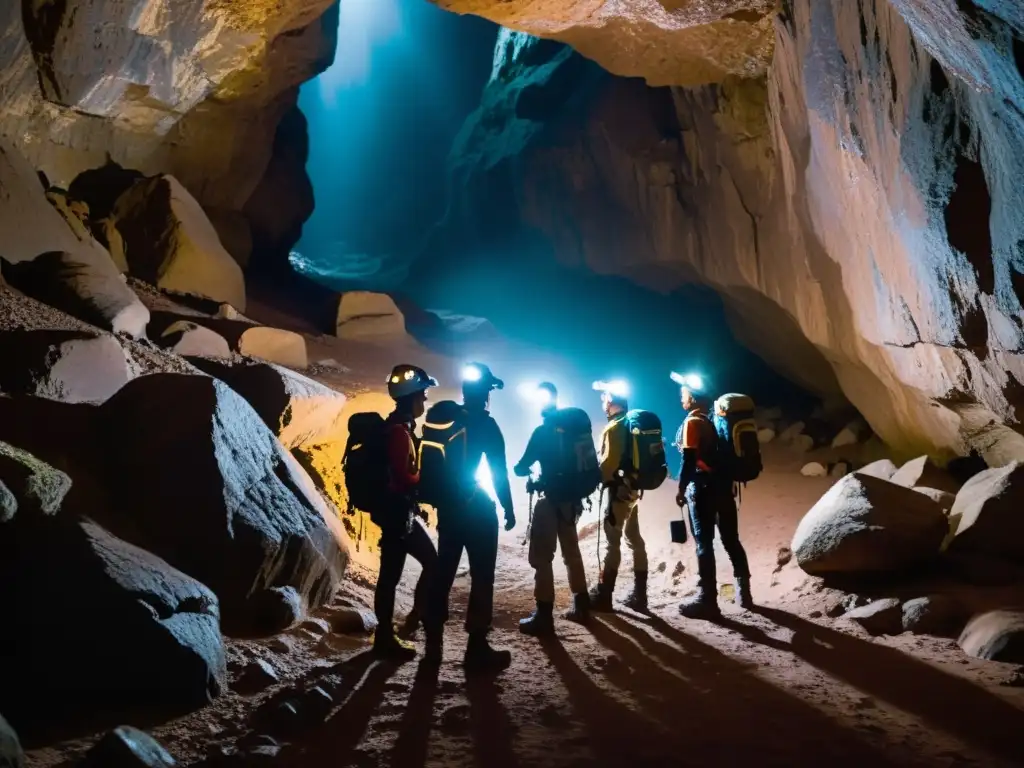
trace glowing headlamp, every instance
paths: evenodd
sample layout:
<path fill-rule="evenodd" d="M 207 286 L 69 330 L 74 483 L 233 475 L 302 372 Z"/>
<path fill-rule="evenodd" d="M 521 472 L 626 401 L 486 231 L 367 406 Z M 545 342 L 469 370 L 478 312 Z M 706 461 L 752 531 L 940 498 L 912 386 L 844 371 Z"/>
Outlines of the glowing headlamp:
<path fill-rule="evenodd" d="M 523 383 L 518 388 L 518 392 L 520 396 L 527 400 L 542 406 L 548 405 L 554 402 L 554 398 L 552 393 L 548 388 L 539 386 L 533 383 Z"/>
<path fill-rule="evenodd" d="M 670 377 L 675 382 L 681 387 L 685 387 L 694 391 L 699 391 L 703 390 L 704 384 L 703 379 L 697 374 L 680 374 L 676 372 L 671 372 Z"/>
<path fill-rule="evenodd" d="M 462 371 L 462 380 L 466 382 L 473 383 L 479 382 L 482 378 L 483 375 L 480 369 L 474 366 L 465 366 Z"/>
<path fill-rule="evenodd" d="M 614 380 L 612 381 L 595 381 L 593 384 L 593 389 L 610 395 L 615 397 L 624 398 L 628 396 L 629 388 L 627 382 L 620 380 Z"/>

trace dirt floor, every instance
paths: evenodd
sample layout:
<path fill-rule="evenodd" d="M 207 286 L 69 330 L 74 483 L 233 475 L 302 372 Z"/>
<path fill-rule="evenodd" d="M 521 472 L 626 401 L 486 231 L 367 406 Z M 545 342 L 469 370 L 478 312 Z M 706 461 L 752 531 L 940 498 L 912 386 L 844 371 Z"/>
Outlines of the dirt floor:
<path fill-rule="evenodd" d="M 328 634 L 313 621 L 264 641 L 229 641 L 232 680 L 256 657 L 272 664 L 281 681 L 255 696 L 228 692 L 206 709 L 175 722 L 148 728 L 183 765 L 198 765 L 213 752 L 249 742 L 266 730 L 256 714 L 268 701 L 320 685 L 335 702 L 326 721 L 276 738 L 280 753 L 272 747 L 232 765 L 329 766 L 532 766 L 633 765 L 883 766 L 1024 765 L 1024 693 L 1016 667 L 971 659 L 952 640 L 909 635 L 873 639 L 847 621 L 828 618 L 829 606 L 841 597 L 781 559 L 798 521 L 834 480 L 802 477 L 798 470 L 810 458 L 773 443 L 765 447 L 767 472 L 744 492 L 740 534 L 750 556 L 757 612 L 743 612 L 727 603 L 720 621 L 689 621 L 678 616 L 675 605 L 695 586 L 694 546 L 670 543 L 667 522 L 677 514 L 672 481 L 641 502 L 641 526 L 651 562 L 651 616 L 640 616 L 620 607 L 615 614 L 596 616 L 586 628 L 559 620 L 557 639 L 545 643 L 519 634 L 516 623 L 532 609 L 533 572 L 526 559 L 527 498 L 518 487 L 518 528 L 501 536 L 492 642 L 513 651 L 513 666 L 493 679 L 466 680 L 460 662 L 466 639 L 460 627 L 470 580 L 465 563 L 454 588 L 444 662 L 437 675 L 413 662 L 398 667 L 375 659 L 368 651 L 370 638 Z M 348 392 L 381 380 L 394 355 L 353 353 L 354 345 L 311 339 L 311 360 L 344 360 L 346 368 L 318 367 L 318 378 Z M 372 604 L 374 559 L 362 548 L 338 603 Z M 69 765 L 89 744 L 87 739 L 29 753 L 30 766 Z M 590 512 L 580 522 L 589 579 L 597 573 L 596 513 Z M 408 609 L 418 567 L 411 561 L 402 582 L 401 607 Z M 625 545 L 618 598 L 630 588 L 631 555 Z M 556 558 L 559 611 L 569 600 L 564 570 Z M 729 562 L 719 547 L 719 580 L 731 582 Z M 451 364 L 420 349 L 425 363 Z M 510 439 L 510 455 L 522 448 Z"/>

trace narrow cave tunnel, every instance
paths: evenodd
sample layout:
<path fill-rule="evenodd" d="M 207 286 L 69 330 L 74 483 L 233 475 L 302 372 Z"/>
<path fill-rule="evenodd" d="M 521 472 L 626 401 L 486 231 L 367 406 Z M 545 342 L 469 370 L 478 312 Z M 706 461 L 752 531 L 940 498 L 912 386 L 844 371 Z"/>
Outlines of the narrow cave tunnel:
<path fill-rule="evenodd" d="M 1020 286 L 1024 265 L 1024 19 L 1005 3 L 961 1 L 944 11 L 914 0 L 851 4 L 838 0 L 598 3 L 588 14 L 561 0 L 286 0 L 273 4 L 172 0 L 158 14 L 145 2 L 25 2 L 0 8 L 0 615 L 0 766 L 480 766 L 678 765 L 719 761 L 780 765 L 1021 765 L 1024 703 L 1024 314 Z M 558 411 L 544 409 L 542 380 L 556 385 Z M 486 387 L 491 422 L 470 401 Z"/>

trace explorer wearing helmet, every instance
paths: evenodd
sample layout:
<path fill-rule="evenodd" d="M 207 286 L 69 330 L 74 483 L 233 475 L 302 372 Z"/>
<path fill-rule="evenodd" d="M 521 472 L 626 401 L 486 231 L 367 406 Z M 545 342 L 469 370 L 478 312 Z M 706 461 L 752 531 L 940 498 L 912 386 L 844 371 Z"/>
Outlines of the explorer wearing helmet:
<path fill-rule="evenodd" d="M 374 642 L 375 652 L 404 659 L 415 656 L 415 648 L 394 635 L 393 622 L 396 589 L 402 575 L 407 556 L 411 556 L 421 564 L 422 571 L 415 590 L 414 604 L 401 633 L 410 637 L 419 627 L 425 606 L 429 586 L 437 566 L 437 552 L 423 525 L 416 517 L 423 516 L 417 503 L 416 490 L 419 482 L 418 441 L 414 433 L 416 420 L 424 414 L 428 389 L 437 386 L 437 381 L 419 367 L 405 364 L 394 367 L 387 381 L 388 394 L 395 400 L 395 409 L 385 421 L 385 440 L 388 466 L 390 503 L 387 511 L 377 523 L 382 530 L 380 568 L 373 605 L 379 623 Z"/>

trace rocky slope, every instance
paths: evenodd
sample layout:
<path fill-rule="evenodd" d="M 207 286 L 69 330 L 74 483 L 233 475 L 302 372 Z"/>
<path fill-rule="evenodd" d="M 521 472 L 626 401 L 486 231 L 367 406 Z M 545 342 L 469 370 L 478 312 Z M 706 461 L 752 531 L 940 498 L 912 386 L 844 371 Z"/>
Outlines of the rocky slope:
<path fill-rule="evenodd" d="M 731 77 L 705 87 L 650 89 L 641 82 L 609 78 L 564 49 L 511 32 L 501 36 L 494 71 L 479 111 L 468 120 L 453 152 L 454 199 L 448 229 L 461 230 L 482 218 L 515 226 L 519 216 L 549 239 L 560 258 L 667 288 L 692 279 L 711 285 L 725 297 L 738 336 L 794 379 L 824 394 L 843 394 L 862 411 L 876 432 L 897 449 L 943 456 L 976 449 L 993 465 L 1024 456 L 1017 409 L 1024 404 L 1022 283 L 1024 228 L 1019 183 L 1024 155 L 1024 15 L 1009 3 L 819 2 L 792 0 L 774 20 L 774 56 L 765 79 Z M 573 35 L 588 35 L 593 47 L 580 49 L 614 71 L 623 40 L 665 14 L 652 3 L 595 3 L 574 17 L 569 3 L 446 3 L 457 10 L 485 13 L 508 24 L 573 42 Z M 685 75 L 672 79 L 640 57 L 630 71 L 654 82 L 691 83 Z M 685 2 L 674 14 L 697 13 Z"/>

